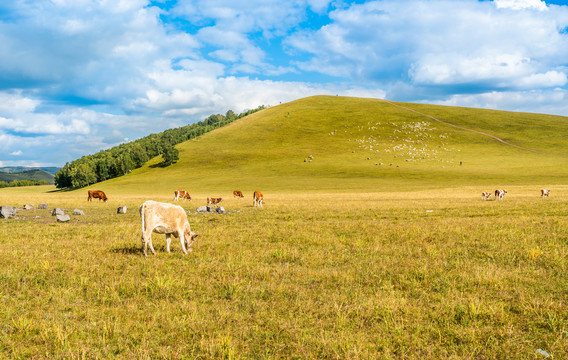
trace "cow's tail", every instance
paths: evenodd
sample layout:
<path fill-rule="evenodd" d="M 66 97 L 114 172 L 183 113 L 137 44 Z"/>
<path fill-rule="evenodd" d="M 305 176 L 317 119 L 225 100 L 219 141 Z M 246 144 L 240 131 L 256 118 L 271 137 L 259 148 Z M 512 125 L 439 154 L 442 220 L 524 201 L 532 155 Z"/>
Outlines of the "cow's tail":
<path fill-rule="evenodd" d="M 145 213 L 144 215 L 145 209 L 144 203 L 140 206 L 139 210 L 141 218 L 142 232 L 142 236 L 141 234 L 142 240 L 143 241 L 144 241 L 145 223 Z"/>

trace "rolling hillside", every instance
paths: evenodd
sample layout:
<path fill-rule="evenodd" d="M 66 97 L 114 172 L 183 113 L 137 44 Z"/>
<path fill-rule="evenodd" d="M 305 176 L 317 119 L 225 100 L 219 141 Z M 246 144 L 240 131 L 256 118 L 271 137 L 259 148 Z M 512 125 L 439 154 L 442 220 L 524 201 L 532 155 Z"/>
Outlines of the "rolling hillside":
<path fill-rule="evenodd" d="M 0 181 L 11 182 L 15 180 L 34 180 L 38 181 L 45 180 L 49 184 L 54 184 L 54 175 L 48 172 L 38 169 L 34 169 L 32 170 L 28 170 L 17 172 L 10 172 L 12 173 L 4 172 L 0 172 Z"/>
<path fill-rule="evenodd" d="M 193 140 L 179 144 L 180 161 L 166 168 L 154 167 L 161 160 L 157 158 L 125 176 L 94 185 L 92 188 L 137 193 L 169 193 L 179 187 L 197 193 L 225 194 L 235 189 L 251 192 L 256 189 L 290 192 L 312 190 L 328 192 L 358 191 L 369 192 L 423 189 L 470 185 L 490 188 L 529 184 L 539 186 L 566 183 L 568 179 L 568 141 L 568 121 L 566 117 L 464 108 L 389 102 L 384 100 L 327 96 L 315 96 L 268 108 Z"/>

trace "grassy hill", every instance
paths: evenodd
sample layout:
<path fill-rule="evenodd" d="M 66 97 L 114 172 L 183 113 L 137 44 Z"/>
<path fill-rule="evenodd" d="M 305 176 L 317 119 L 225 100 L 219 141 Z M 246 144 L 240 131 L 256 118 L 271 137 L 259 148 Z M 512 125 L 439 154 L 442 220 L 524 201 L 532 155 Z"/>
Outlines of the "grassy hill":
<path fill-rule="evenodd" d="M 93 187 L 125 192 L 150 193 L 168 193 L 179 187 L 194 192 L 207 192 L 221 194 L 237 189 L 249 192 L 258 189 L 269 191 L 298 191 L 315 190 L 331 192 L 358 191 L 370 192 L 398 190 L 412 190 L 473 185 L 488 188 L 532 184 L 540 186 L 564 183 L 568 180 L 568 141 L 568 117 L 405 103 L 391 103 L 383 100 L 329 96 L 315 96 L 268 108 L 198 138 L 178 145 L 181 160 L 166 168 L 156 167 L 159 157 L 125 176 L 98 184 Z M 502 143 L 487 135 L 498 137 L 511 144 L 534 150 L 528 150 Z M 433 117 L 456 126 L 436 121 Z"/>
<path fill-rule="evenodd" d="M 19 172 L 8 173 L 8 172 L 0 172 L 0 181 L 11 182 L 15 180 L 35 180 L 39 181 L 44 180 L 49 184 L 54 184 L 54 175 L 48 172 L 42 170 L 36 169 L 31 170 L 27 170 Z"/>

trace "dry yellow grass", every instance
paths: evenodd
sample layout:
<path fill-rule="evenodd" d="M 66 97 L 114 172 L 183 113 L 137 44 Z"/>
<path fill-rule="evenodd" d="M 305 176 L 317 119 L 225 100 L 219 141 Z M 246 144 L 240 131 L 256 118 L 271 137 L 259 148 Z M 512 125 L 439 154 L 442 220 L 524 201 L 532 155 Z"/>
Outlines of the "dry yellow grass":
<path fill-rule="evenodd" d="M 45 202 L 51 207 L 85 210 L 85 216 L 72 216 L 71 223 L 57 224 L 48 210 L 21 211 L 16 219 L 0 219 L 0 358 L 201 359 L 215 358 L 390 359 L 514 359 L 539 358 L 538 348 L 560 359 L 568 352 L 568 317 L 566 310 L 568 238 L 568 186 L 552 186 L 551 199 L 540 199 L 538 186 L 513 186 L 503 201 L 480 201 L 481 191 L 494 189 L 463 187 L 414 192 L 362 193 L 265 193 L 266 204 L 263 209 L 252 208 L 252 193 L 240 200 L 221 192 L 228 215 L 194 214 L 210 193 L 192 194 L 194 201 L 179 203 L 188 210 L 192 229 L 201 232 L 192 254 L 184 257 L 177 242 L 172 242 L 172 254 L 166 254 L 164 237 L 155 235 L 156 256 L 142 257 L 138 207 L 148 196 L 109 194 L 109 203 L 86 203 L 86 192 L 49 192 L 49 188 L 0 189 L 0 204 L 20 206 Z M 116 215 L 116 207 L 127 204 L 128 214 Z M 153 199 L 171 202 L 172 196 L 164 194 Z"/>

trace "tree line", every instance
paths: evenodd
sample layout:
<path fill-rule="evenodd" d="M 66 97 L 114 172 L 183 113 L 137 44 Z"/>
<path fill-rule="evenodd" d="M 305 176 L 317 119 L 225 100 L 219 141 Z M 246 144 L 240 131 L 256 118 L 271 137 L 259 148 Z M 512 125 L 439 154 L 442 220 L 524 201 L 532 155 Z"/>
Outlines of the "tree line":
<path fill-rule="evenodd" d="M 217 114 L 212 114 L 204 120 L 193 124 L 177 128 L 165 130 L 164 132 L 150 135 L 91 155 L 84 156 L 69 163 L 55 173 L 55 187 L 60 188 L 79 188 L 126 174 L 132 170 L 143 166 L 147 161 L 157 156 L 162 155 L 162 162 L 158 166 L 168 166 L 176 162 L 179 158 L 179 153 L 175 145 L 194 138 L 213 130 L 226 125 L 236 120 L 265 108 L 266 106 L 262 105 L 254 109 L 236 115 L 232 110 L 227 111 L 225 115 Z"/>
<path fill-rule="evenodd" d="M 48 182 L 45 180 L 13 180 L 9 182 L 5 181 L 0 181 L 0 188 L 11 187 L 31 186 L 48 185 Z"/>

